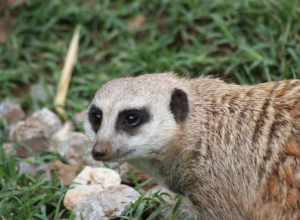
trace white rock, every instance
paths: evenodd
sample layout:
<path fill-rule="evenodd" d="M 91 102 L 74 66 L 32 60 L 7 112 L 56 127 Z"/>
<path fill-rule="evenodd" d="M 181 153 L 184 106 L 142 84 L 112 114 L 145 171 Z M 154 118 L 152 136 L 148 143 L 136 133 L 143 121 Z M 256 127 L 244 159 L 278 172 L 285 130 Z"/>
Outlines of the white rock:
<path fill-rule="evenodd" d="M 121 179 L 117 172 L 107 168 L 94 168 L 86 166 L 81 172 L 73 181 L 73 184 L 71 185 L 71 189 L 67 191 L 64 201 L 64 205 L 69 209 L 73 209 L 76 204 L 78 204 L 85 199 L 94 194 L 101 192 L 107 188 L 111 186 L 115 186 L 120 185 Z"/>
<path fill-rule="evenodd" d="M 120 185 L 116 186 L 112 186 L 99 193 L 91 195 L 91 196 L 86 198 L 85 200 L 78 204 L 75 208 L 77 216 L 82 216 L 86 220 L 92 220 L 97 219 L 96 216 L 100 209 L 102 214 L 103 213 L 100 219 L 112 219 L 118 217 L 120 217 L 129 206 L 131 204 L 135 202 L 140 196 L 138 192 L 132 188 L 126 185 Z M 79 219 L 81 218 L 76 218 Z"/>
<path fill-rule="evenodd" d="M 25 117 L 25 114 L 20 105 L 14 102 L 8 101 L 4 101 L 0 103 L 0 119 L 4 119 L 5 120 L 10 124 L 15 123 Z"/>
<path fill-rule="evenodd" d="M 76 184 L 86 185 L 99 184 L 105 188 L 112 186 L 120 185 L 121 183 L 121 179 L 119 175 L 116 171 L 106 168 L 103 167 L 99 168 L 95 168 L 87 166 L 86 166 L 79 175 L 75 178 L 73 182 Z"/>

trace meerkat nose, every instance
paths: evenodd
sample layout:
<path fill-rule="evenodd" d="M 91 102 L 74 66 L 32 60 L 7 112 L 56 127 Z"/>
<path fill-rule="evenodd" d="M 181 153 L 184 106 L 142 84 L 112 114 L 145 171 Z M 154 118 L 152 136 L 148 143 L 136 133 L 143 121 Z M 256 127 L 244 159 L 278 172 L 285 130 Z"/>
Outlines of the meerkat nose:
<path fill-rule="evenodd" d="M 112 146 L 110 142 L 97 142 L 93 147 L 92 151 L 92 155 L 95 160 L 106 160 L 111 156 Z"/>
<path fill-rule="evenodd" d="M 106 152 L 104 151 L 97 151 L 93 149 L 92 151 L 92 155 L 95 160 L 101 160 L 104 156 L 105 158 Z"/>

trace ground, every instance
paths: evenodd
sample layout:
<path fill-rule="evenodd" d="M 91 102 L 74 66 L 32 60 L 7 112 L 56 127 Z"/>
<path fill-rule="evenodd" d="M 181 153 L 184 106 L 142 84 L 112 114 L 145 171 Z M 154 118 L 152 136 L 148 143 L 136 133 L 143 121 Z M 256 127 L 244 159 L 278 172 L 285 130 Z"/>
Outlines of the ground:
<path fill-rule="evenodd" d="M 252 0 L 240 1 L 230 0 L 226 1 L 220 0 L 142 0 L 138 1 L 130 0 L 111 1 L 107 0 L 75 0 L 71 1 L 53 0 L 49 1 L 37 0 L 10 1 L 2 0 L 0 6 L 0 99 L 17 99 L 28 113 L 46 106 L 53 110 L 53 102 L 65 55 L 74 30 L 77 26 L 81 26 L 80 51 L 68 95 L 66 107 L 69 117 L 85 109 L 97 89 L 109 79 L 127 75 L 168 71 L 173 71 L 187 76 L 211 75 L 222 78 L 227 81 L 243 84 L 252 84 L 260 82 L 292 78 L 300 78 L 300 2 L 296 0 Z M 63 208 L 62 201 L 65 189 L 57 180 L 46 180 L 41 176 L 20 175 L 16 167 L 20 159 L 10 157 L 0 152 L 0 219 L 51 219 L 72 218 L 72 215 Z M 4 130 L 5 124 L 1 122 L 0 147 L 8 138 Z M 41 162 L 52 158 L 42 157 Z"/>

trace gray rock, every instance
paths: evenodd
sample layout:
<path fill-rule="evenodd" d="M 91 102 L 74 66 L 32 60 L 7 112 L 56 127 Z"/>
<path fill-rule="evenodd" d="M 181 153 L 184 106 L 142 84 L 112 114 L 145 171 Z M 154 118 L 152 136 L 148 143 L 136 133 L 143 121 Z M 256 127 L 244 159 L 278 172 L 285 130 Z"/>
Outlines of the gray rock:
<path fill-rule="evenodd" d="M 108 216 L 107 218 L 101 206 L 100 207 L 96 199 L 91 199 L 86 201 L 85 202 L 80 204 L 76 207 L 75 214 L 76 215 L 75 220 L 109 220 Z"/>
<path fill-rule="evenodd" d="M 125 210 L 141 196 L 137 191 L 130 187 L 125 185 L 119 185 L 117 186 L 112 186 L 99 193 L 91 195 L 91 196 L 86 198 L 85 200 L 80 203 L 75 207 L 77 219 L 80 219 L 80 215 L 85 220 L 107 219 L 111 219 L 115 218 L 120 217 Z M 97 219 L 97 215 L 102 217 Z"/>
<path fill-rule="evenodd" d="M 74 131 L 74 127 L 72 123 L 70 122 L 66 122 L 61 128 L 52 135 L 51 140 L 51 150 L 58 153 L 62 156 L 64 157 L 66 154 L 68 150 L 69 146 L 68 142 L 69 140 L 70 133 Z"/>
<path fill-rule="evenodd" d="M 22 157 L 26 157 L 32 154 L 41 152 L 48 151 L 50 147 L 50 142 L 49 140 L 53 133 L 61 127 L 61 121 L 54 113 L 47 109 L 42 109 L 29 117 L 24 121 L 20 121 L 10 128 L 10 140 L 16 143 L 22 147 L 17 149 L 17 155 Z"/>
<path fill-rule="evenodd" d="M 4 101 L 0 103 L 0 119 L 2 119 L 6 121 L 10 124 L 16 123 L 18 121 L 22 120 L 25 116 L 25 114 L 20 105 L 14 102 L 8 101 Z"/>
<path fill-rule="evenodd" d="M 94 168 L 86 166 L 81 172 L 73 181 L 72 188 L 69 190 L 67 192 L 64 199 L 64 203 L 65 207 L 69 209 L 73 209 L 79 203 L 92 195 L 97 194 L 107 189 L 108 187 L 120 185 L 121 181 L 120 177 L 116 171 L 106 168 Z"/>
<path fill-rule="evenodd" d="M 46 126 L 47 130 L 45 130 L 47 137 L 49 137 L 61 128 L 62 126 L 61 120 L 59 118 L 55 113 L 46 108 L 44 108 L 32 114 L 32 116 L 27 119 L 30 120 L 34 120 L 39 121 L 44 125 Z"/>
<path fill-rule="evenodd" d="M 23 160 L 21 160 L 18 165 L 19 171 L 19 173 L 24 174 L 30 174 L 34 175 L 38 172 L 43 172 L 41 173 L 46 174 L 46 179 L 50 180 L 51 178 L 51 170 L 49 166 L 49 164 L 44 164 L 40 165 L 33 163 L 29 161 Z"/>

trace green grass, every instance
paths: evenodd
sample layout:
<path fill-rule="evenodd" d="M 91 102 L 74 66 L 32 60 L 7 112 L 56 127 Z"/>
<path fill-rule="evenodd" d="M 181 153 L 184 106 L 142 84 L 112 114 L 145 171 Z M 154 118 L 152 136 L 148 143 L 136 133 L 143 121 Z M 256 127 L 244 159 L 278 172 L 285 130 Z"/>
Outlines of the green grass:
<path fill-rule="evenodd" d="M 44 220 L 48 219 L 59 220 L 63 217 L 71 217 L 71 215 L 63 206 L 63 198 L 66 188 L 55 178 L 52 180 L 47 180 L 44 174 L 40 174 L 35 176 L 27 174 L 21 174 L 18 170 L 18 164 L 20 159 L 12 157 L 8 157 L 0 146 L 0 219 L 9 219 L 13 220 L 24 219 L 35 219 Z M 4 123 L 1 123 L 0 132 L 0 143 L 3 143 L 6 139 L 7 133 L 5 132 Z"/>
<path fill-rule="evenodd" d="M 211 74 L 240 84 L 251 84 L 266 81 L 300 77 L 300 2 L 296 0 L 246 0 L 242 1 L 232 0 L 142 0 L 138 1 L 128 0 L 84 0 L 53 0 L 49 1 L 37 0 L 28 0 L 25 5 L 12 6 L 0 14 L 13 20 L 12 30 L 6 43 L 0 45 L 0 98 L 17 98 L 26 110 L 30 112 L 43 106 L 52 107 L 58 81 L 70 39 L 76 26 L 81 25 L 80 51 L 69 93 L 66 107 L 70 116 L 86 108 L 94 93 L 103 83 L 110 79 L 125 75 L 135 75 L 154 72 L 174 71 L 184 75 L 198 76 Z M 10 219 L 10 213 L 16 213 L 20 219 L 55 219 L 62 210 L 59 202 L 64 190 L 56 181 L 45 181 L 41 176 L 31 177 L 19 175 L 16 169 L 17 159 L 5 157 L 1 151 L 0 172 L 0 215 Z M 144 16 L 146 20 L 142 26 L 134 31 L 127 27 L 136 16 Z M 31 95 L 30 91 L 35 84 L 42 85 L 46 94 L 45 98 L 39 98 L 35 95 Z M 5 136 L 0 142 L 6 141 Z M 36 201 L 34 195 L 38 195 Z M 5 210 L 1 206 L 5 205 Z"/>

